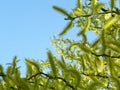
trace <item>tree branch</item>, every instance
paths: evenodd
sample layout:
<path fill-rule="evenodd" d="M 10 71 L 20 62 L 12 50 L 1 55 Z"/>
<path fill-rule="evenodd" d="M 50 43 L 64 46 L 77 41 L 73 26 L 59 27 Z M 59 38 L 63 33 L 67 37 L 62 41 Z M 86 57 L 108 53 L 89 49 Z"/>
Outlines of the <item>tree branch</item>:
<path fill-rule="evenodd" d="M 88 76 L 95 76 L 103 78 L 110 78 L 108 76 L 104 75 L 96 74 L 98 75 L 91 74 L 87 74 L 83 72 L 82 73 L 83 75 Z"/>
<path fill-rule="evenodd" d="M 88 14 L 79 16 L 73 17 L 71 17 L 72 19 L 73 20 L 77 18 L 84 17 L 89 17 L 95 15 L 99 15 L 97 14 L 101 15 L 105 14 L 114 13 L 120 15 L 115 11 L 107 11 L 109 12 L 104 12 L 93 14 Z M 65 20 L 72 20 L 69 18 L 70 17 L 63 19 Z"/>
<path fill-rule="evenodd" d="M 105 54 L 96 54 L 92 52 L 92 54 L 98 57 L 102 57 L 100 56 L 105 57 L 116 58 L 120 58 L 120 56 L 112 56 Z"/>
<path fill-rule="evenodd" d="M 31 76 L 26 80 L 28 80 L 32 79 L 32 78 L 42 74 L 43 75 L 49 78 L 50 79 L 59 79 L 63 81 L 65 83 L 67 83 L 65 84 L 71 88 L 71 89 L 75 90 L 75 87 L 68 82 L 66 82 L 68 81 L 61 77 L 53 76 L 42 72 L 38 72 L 40 73 L 37 73 Z"/>

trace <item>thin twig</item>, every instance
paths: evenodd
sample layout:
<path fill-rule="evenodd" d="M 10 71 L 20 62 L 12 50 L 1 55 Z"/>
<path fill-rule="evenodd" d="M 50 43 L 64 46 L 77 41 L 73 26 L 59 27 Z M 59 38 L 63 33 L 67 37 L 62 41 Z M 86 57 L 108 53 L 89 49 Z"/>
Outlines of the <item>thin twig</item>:
<path fill-rule="evenodd" d="M 67 85 L 74 90 L 75 90 L 75 87 L 73 86 L 68 82 L 66 82 L 68 81 L 61 77 L 54 76 L 41 72 L 38 73 L 33 75 L 28 78 L 27 80 L 29 80 L 37 76 L 42 74 L 43 75 L 49 78 L 50 79 L 59 79 L 66 83 L 66 85 Z"/>
<path fill-rule="evenodd" d="M 83 72 L 82 74 L 86 76 L 95 76 L 103 78 L 110 78 L 108 76 L 104 75 L 96 74 L 98 75 L 91 74 L 87 74 Z"/>
<path fill-rule="evenodd" d="M 105 57 L 116 58 L 120 58 L 120 56 L 112 56 L 105 54 L 96 54 L 92 52 L 92 54 L 98 57 L 102 57 L 100 56 Z"/>
<path fill-rule="evenodd" d="M 73 20 L 77 18 L 84 17 L 89 17 L 95 15 L 99 15 L 97 14 L 102 15 L 112 13 L 114 13 L 120 15 L 118 13 L 114 11 L 109 11 L 111 12 L 103 12 L 99 13 L 91 14 L 82 15 L 74 17 L 71 17 L 72 19 Z M 70 17 L 63 19 L 65 20 L 72 20 L 69 18 Z"/>

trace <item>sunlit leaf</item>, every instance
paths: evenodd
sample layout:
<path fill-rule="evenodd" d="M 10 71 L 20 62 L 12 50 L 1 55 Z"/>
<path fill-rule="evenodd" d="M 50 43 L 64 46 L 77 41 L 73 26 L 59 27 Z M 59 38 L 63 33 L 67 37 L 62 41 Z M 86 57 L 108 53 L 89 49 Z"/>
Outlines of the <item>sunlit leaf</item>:
<path fill-rule="evenodd" d="M 68 29 L 69 31 L 72 26 L 73 22 L 71 20 L 66 26 L 63 31 L 59 34 L 60 36 L 66 34 L 68 31 Z"/>
<path fill-rule="evenodd" d="M 77 8 L 81 8 L 82 10 L 82 4 L 81 0 L 77 0 Z"/>
<path fill-rule="evenodd" d="M 102 3 L 98 3 L 95 7 L 95 12 L 99 13 L 102 7 L 103 8 L 105 5 Z"/>
<path fill-rule="evenodd" d="M 57 6 L 53 6 L 53 9 L 59 12 L 64 15 L 69 16 L 67 17 L 71 17 L 69 13 L 65 10 Z"/>
<path fill-rule="evenodd" d="M 56 72 L 55 60 L 54 62 L 55 58 L 54 60 L 52 53 L 49 51 L 47 53 L 48 57 L 51 67 L 53 73 L 56 77 L 57 71 Z"/>
<path fill-rule="evenodd" d="M 29 83 L 28 84 L 27 80 L 23 79 L 20 79 L 19 82 L 20 87 L 24 90 L 31 90 Z"/>
<path fill-rule="evenodd" d="M 98 0 L 91 0 L 92 10 L 93 15 L 96 11 L 95 12 L 95 7 L 97 4 Z"/>
<path fill-rule="evenodd" d="M 112 44 L 118 47 L 119 49 L 120 45 L 120 42 L 118 41 L 112 40 L 108 41 L 110 40 L 106 41 L 107 43 Z"/>
<path fill-rule="evenodd" d="M 4 66 L 0 65 L 0 76 L 5 76 L 3 67 Z"/>
<path fill-rule="evenodd" d="M 73 69 L 71 69 L 67 70 L 67 71 L 76 77 L 75 80 L 76 85 L 75 85 L 77 88 L 80 83 L 80 78 L 81 80 L 80 73 L 79 72 Z"/>
<path fill-rule="evenodd" d="M 98 60 L 100 59 L 96 60 L 98 72 L 101 73 L 99 72 L 103 72 L 104 66 L 103 60 Z"/>
<path fill-rule="evenodd" d="M 113 9 L 115 5 L 116 0 L 110 0 L 111 11 L 112 9 L 113 11 Z"/>
<path fill-rule="evenodd" d="M 105 53 L 106 47 L 106 37 L 105 32 L 107 32 L 103 29 L 101 34 L 101 38 L 102 48 L 102 53 Z"/>
<path fill-rule="evenodd" d="M 114 51 L 118 52 L 119 53 L 120 52 L 120 48 L 112 44 L 109 44 L 107 47 Z"/>
<path fill-rule="evenodd" d="M 26 63 L 30 66 L 31 66 L 31 69 L 37 72 L 39 72 L 40 68 L 39 69 L 39 64 L 35 61 L 29 60 L 31 59 L 26 59 Z"/>
<path fill-rule="evenodd" d="M 77 7 L 74 11 L 73 9 L 73 14 L 77 17 L 81 16 L 82 14 L 83 16 L 83 12 L 82 9 L 78 8 Z"/>
<path fill-rule="evenodd" d="M 115 89 L 118 90 L 120 89 L 120 80 L 116 77 L 112 77 L 113 82 L 112 86 L 113 84 L 113 88 L 115 85 Z"/>
<path fill-rule="evenodd" d="M 107 29 L 115 23 L 120 19 L 120 17 L 115 15 L 115 16 L 108 19 L 105 24 L 103 28 L 106 29 Z"/>
<path fill-rule="evenodd" d="M 97 39 L 93 42 L 92 47 L 94 47 L 99 43 L 100 39 Z"/>
<path fill-rule="evenodd" d="M 89 18 L 87 18 L 87 22 L 85 24 L 84 29 L 77 34 L 79 37 L 82 33 L 83 35 L 86 31 L 87 30 L 89 29 L 91 23 L 91 19 Z"/>

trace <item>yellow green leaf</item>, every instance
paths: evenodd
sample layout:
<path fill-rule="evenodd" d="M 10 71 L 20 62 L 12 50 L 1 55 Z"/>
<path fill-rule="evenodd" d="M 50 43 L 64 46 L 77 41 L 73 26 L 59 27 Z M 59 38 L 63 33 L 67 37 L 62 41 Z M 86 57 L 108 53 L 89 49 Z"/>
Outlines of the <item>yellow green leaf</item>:
<path fill-rule="evenodd" d="M 57 6 L 53 6 L 53 9 L 59 12 L 64 15 L 69 16 L 67 17 L 71 17 L 69 13 L 65 10 Z"/>
<path fill-rule="evenodd" d="M 105 23 L 103 28 L 106 29 L 108 29 L 110 27 L 120 19 L 120 17 L 117 15 L 113 16 L 115 17 L 111 17 L 105 22 L 107 23 Z"/>
<path fill-rule="evenodd" d="M 72 26 L 72 21 L 70 21 L 64 29 L 59 35 L 64 35 Z"/>
<path fill-rule="evenodd" d="M 83 30 L 78 33 L 77 35 L 80 36 L 80 35 L 85 33 L 85 31 L 89 29 L 91 23 L 91 19 L 89 18 L 87 18 L 87 21 L 85 25 Z"/>

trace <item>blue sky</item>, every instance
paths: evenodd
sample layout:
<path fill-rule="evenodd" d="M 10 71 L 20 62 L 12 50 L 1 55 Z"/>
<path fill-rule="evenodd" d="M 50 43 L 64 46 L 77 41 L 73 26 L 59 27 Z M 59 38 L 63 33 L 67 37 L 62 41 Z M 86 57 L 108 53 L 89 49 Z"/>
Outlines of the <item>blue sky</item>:
<path fill-rule="evenodd" d="M 65 17 L 58 13 L 53 10 L 52 7 L 53 5 L 57 5 L 62 7 L 69 11 L 73 8 L 75 7 L 75 0 L 72 0 L 68 2 L 67 0 L 1 0 L 0 3 L 0 64 L 4 65 L 4 67 L 6 67 L 6 63 L 8 63 L 12 61 L 13 56 L 15 56 L 15 55 L 20 59 L 19 66 L 21 66 L 21 70 L 22 70 L 24 74 L 25 70 L 24 59 L 26 58 L 30 58 L 38 60 L 42 59 L 43 60 L 47 57 L 46 54 L 47 48 L 53 50 L 53 49 L 50 43 L 50 37 L 51 37 L 55 34 L 59 34 L 67 22 L 64 19 Z M 76 31 L 72 31 L 70 34 L 74 32 Z M 90 39 L 92 39 L 91 36 Z"/>
<path fill-rule="evenodd" d="M 19 62 L 19 66 L 21 66 L 22 71 L 25 72 L 24 63 L 24 59 L 27 58 L 32 58 L 37 60 L 39 59 L 43 59 L 43 61 L 46 57 L 46 49 L 48 48 L 52 49 L 52 47 L 50 43 L 50 37 L 51 37 L 55 34 L 57 34 L 62 30 L 66 23 L 64 20 L 64 16 L 61 15 L 53 10 L 52 7 L 54 5 L 58 5 L 65 8 L 69 10 L 76 5 L 74 0 L 69 2 L 68 2 L 64 0 L 23 0 L 1 0 L 0 3 L 0 64 L 4 65 L 4 67 L 6 67 L 6 63 L 8 63 L 12 61 L 13 56 L 17 55 L 16 56 L 22 61 Z"/>

